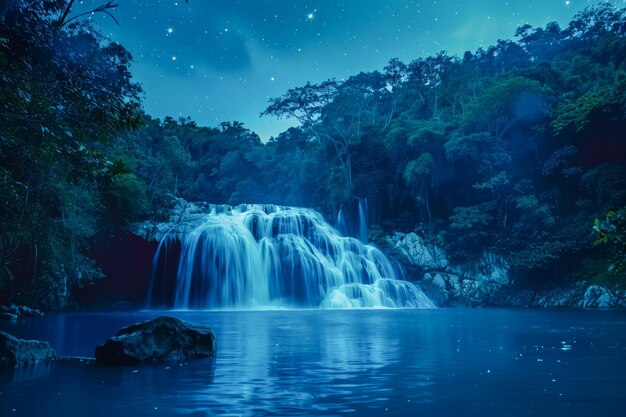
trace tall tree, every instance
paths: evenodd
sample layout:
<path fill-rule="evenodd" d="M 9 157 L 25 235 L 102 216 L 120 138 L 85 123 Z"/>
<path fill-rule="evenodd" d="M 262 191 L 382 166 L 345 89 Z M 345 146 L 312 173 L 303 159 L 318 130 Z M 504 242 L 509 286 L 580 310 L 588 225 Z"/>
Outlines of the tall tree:
<path fill-rule="evenodd" d="M 50 306 L 64 305 L 72 286 L 101 275 L 93 263 L 85 256 L 87 240 L 94 234 L 101 207 L 100 194 L 103 183 L 113 181 L 126 171 L 123 165 L 110 158 L 108 147 L 121 131 L 139 124 L 140 88 L 132 82 L 129 70 L 131 55 L 118 44 L 106 42 L 88 22 L 64 20 L 70 3 L 59 1 L 14 1 L 0 18 L 0 159 L 2 166 L 2 193 L 11 196 L 0 214 L 1 287 L 3 298 L 29 301 Z"/>

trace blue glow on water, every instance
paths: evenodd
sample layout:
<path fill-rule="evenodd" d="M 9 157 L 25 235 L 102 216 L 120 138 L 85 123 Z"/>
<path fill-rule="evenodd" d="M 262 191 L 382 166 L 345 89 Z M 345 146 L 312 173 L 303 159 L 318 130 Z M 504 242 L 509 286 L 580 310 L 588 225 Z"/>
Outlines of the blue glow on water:
<path fill-rule="evenodd" d="M 467 416 L 621 416 L 626 406 L 626 315 L 622 312 L 561 312 L 489 310 L 368 310 L 330 311 L 326 310 L 176 313 L 180 318 L 212 325 L 218 337 L 218 355 L 216 359 L 133 367 L 107 368 L 64 363 L 0 373 L 0 416 L 90 416 L 97 415 L 136 416 L 171 415 L 204 416 L 222 415 L 261 416 L 279 415 L 432 416 L 462 415 Z M 48 339 L 61 355 L 92 356 L 93 347 L 125 325 L 160 314 L 149 313 L 51 314 L 39 320 L 0 324 L 0 329 L 28 338 Z"/>

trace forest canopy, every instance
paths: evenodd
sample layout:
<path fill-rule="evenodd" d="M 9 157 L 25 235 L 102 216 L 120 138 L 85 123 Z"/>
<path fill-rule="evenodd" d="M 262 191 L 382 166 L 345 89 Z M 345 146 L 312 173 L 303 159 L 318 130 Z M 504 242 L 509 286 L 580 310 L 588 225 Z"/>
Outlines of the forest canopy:
<path fill-rule="evenodd" d="M 0 175 L 0 291 L 3 301 L 27 302 L 50 308 L 65 307 L 73 290 L 103 275 L 89 255 L 90 246 L 99 236 L 144 219 L 163 219 L 176 197 L 220 203 L 266 203 L 313 207 L 333 220 L 340 208 L 367 197 L 371 237 L 399 231 L 416 231 L 446 249 L 453 261 L 470 263 L 486 250 L 505 256 L 525 283 L 541 284 L 581 278 L 623 283 L 623 268 L 607 268 L 618 263 L 614 245 L 594 245 L 593 221 L 626 206 L 626 10 L 605 3 L 580 11 L 565 28 L 551 22 L 544 28 L 525 25 L 516 29 L 515 40 L 499 40 L 495 45 L 456 56 L 443 52 L 406 63 L 394 58 L 380 71 L 358 73 L 342 82 L 333 79 L 296 87 L 271 100 L 261 117 L 292 118 L 301 123 L 265 143 L 239 121 L 225 122 L 216 127 L 201 127 L 189 118 L 157 120 L 142 111 L 140 87 L 132 81 L 131 56 L 124 46 L 106 41 L 88 21 L 78 19 L 60 26 L 67 1 L 13 2 L 0 18 Z"/>

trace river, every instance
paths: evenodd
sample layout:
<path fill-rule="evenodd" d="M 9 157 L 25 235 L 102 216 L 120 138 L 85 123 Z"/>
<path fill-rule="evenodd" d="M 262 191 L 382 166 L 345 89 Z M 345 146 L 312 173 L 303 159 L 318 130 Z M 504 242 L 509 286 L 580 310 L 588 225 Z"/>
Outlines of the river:
<path fill-rule="evenodd" d="M 0 416 L 135 416 L 179 415 L 194 416 L 346 415 L 365 416 L 623 416 L 626 409 L 626 314 L 622 312 L 499 310 L 495 309 L 458 309 L 376 310 L 338 310 L 167 312 L 187 320 L 211 325 L 217 334 L 219 351 L 216 358 L 177 363 L 111 368 L 65 362 L 19 370 L 7 370 L 0 372 Z M 61 356 L 93 356 L 93 347 L 125 325 L 157 316 L 159 312 L 83 313 L 49 314 L 39 319 L 0 323 L 0 329 L 24 338 L 48 340 Z"/>

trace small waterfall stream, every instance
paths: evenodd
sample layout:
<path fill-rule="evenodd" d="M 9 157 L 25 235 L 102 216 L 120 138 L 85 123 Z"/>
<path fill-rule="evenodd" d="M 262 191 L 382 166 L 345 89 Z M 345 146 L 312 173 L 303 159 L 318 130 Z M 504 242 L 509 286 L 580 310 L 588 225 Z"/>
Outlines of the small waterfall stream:
<path fill-rule="evenodd" d="M 368 242 L 368 217 L 367 198 L 361 197 L 357 201 L 349 203 L 339 210 L 337 217 L 336 225 L 340 233 L 346 236 L 353 236 L 366 245 Z M 347 214 L 343 211 L 347 209 Z"/>
<path fill-rule="evenodd" d="M 311 209 L 284 207 L 272 205 L 241 205 L 236 207 L 215 206 L 182 236 L 172 233 L 165 234 L 155 255 L 148 299 L 149 306 L 157 274 L 164 248 L 169 246 L 167 240 L 180 239 L 181 247 L 172 306 L 179 309 L 252 308 L 282 307 L 291 308 L 364 308 L 368 307 L 407 308 L 433 308 L 433 304 L 418 287 L 402 279 L 402 272 L 399 266 L 393 264 L 381 251 L 354 238 L 341 236 L 338 231 L 324 221 L 322 215 Z"/>
<path fill-rule="evenodd" d="M 358 206 L 358 239 L 362 242 L 366 244 L 368 243 L 368 217 L 367 198 L 360 198 Z"/>

